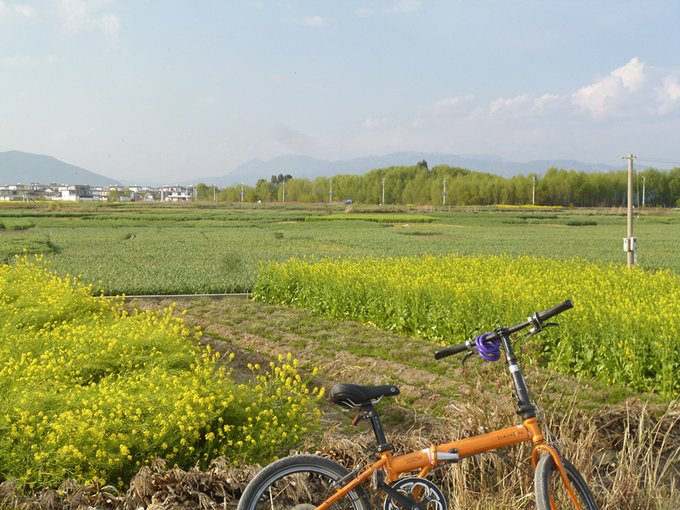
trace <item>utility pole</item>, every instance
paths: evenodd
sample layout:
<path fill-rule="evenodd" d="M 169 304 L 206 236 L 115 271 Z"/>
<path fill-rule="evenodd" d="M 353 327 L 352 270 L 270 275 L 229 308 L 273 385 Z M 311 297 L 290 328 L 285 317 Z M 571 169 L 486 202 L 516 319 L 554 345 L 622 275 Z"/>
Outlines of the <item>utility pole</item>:
<path fill-rule="evenodd" d="M 536 177 L 532 175 L 532 205 L 535 205 L 535 189 Z"/>
<path fill-rule="evenodd" d="M 382 192 L 381 205 L 384 205 L 385 203 L 385 177 L 383 177 L 382 180 Z"/>
<path fill-rule="evenodd" d="M 633 160 L 637 158 L 632 154 L 630 154 L 621 158 L 628 160 L 628 178 L 627 201 L 627 238 L 624 238 L 624 250 L 627 254 L 627 264 L 630 269 L 636 262 L 637 241 L 635 237 L 633 237 Z"/>
<path fill-rule="evenodd" d="M 333 200 L 333 188 L 332 177 L 330 180 L 329 201 L 329 204 L 332 204 Z"/>
<path fill-rule="evenodd" d="M 644 209 L 645 205 L 645 200 L 646 182 L 646 177 L 643 175 L 641 176 L 643 184 L 642 199 L 642 206 Z"/>
<path fill-rule="evenodd" d="M 244 188 L 243 184 L 241 184 L 240 191 L 240 202 L 242 203 L 244 199 Z"/>
<path fill-rule="evenodd" d="M 443 206 L 446 206 L 446 194 L 447 196 L 446 187 L 446 178 L 444 178 L 443 181 L 443 189 L 442 194 L 443 202 Z"/>
<path fill-rule="evenodd" d="M 282 182 L 282 200 L 284 204 L 285 202 L 285 181 L 286 183 L 285 177 Z"/>

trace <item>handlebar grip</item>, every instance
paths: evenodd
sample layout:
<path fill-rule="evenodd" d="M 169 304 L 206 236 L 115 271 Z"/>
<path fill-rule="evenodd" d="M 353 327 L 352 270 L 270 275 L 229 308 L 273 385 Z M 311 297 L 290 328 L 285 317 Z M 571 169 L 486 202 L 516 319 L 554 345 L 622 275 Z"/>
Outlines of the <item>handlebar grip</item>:
<path fill-rule="evenodd" d="M 537 313 L 538 319 L 542 322 L 569 309 L 573 308 L 573 303 L 569 298 L 563 302 L 549 309 L 542 312 Z"/>
<path fill-rule="evenodd" d="M 436 360 L 442 359 L 442 358 L 463 352 L 467 350 L 469 346 L 465 343 L 461 343 L 463 344 L 459 344 L 447 347 L 436 352 L 434 356 Z"/>

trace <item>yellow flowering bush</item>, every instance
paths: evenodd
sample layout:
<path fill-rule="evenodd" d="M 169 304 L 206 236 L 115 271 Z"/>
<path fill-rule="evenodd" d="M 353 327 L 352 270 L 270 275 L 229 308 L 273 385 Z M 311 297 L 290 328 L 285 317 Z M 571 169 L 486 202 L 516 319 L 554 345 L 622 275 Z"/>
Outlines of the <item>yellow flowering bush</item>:
<path fill-rule="evenodd" d="M 265 370 L 253 367 L 252 382 L 239 384 L 231 379 L 228 364 L 220 363 L 218 354 L 198 346 L 198 333 L 189 330 L 171 307 L 161 312 L 136 312 L 128 314 L 117 301 L 113 303 L 91 296 L 90 288 L 69 277 L 61 278 L 49 272 L 42 261 L 19 257 L 13 264 L 0 266 L 0 479 L 15 478 L 28 487 L 53 487 L 70 477 L 82 483 L 127 483 L 142 465 L 160 457 L 187 468 L 223 455 L 233 462 L 263 462 L 294 447 L 315 423 L 315 412 L 310 409 L 318 396 L 318 390 L 309 390 L 292 357 L 282 359 Z"/>
<path fill-rule="evenodd" d="M 514 324 L 533 311 L 542 310 L 571 297 L 576 308 L 560 316 L 561 331 L 536 337 L 552 366 L 569 373 L 596 377 L 608 383 L 626 385 L 641 390 L 652 390 L 673 398 L 680 392 L 680 276 L 670 271 L 650 272 L 618 265 L 600 265 L 578 260 L 560 261 L 546 258 L 498 256 L 451 256 L 406 258 L 370 258 L 314 261 L 292 260 L 285 263 L 271 263 L 262 267 L 254 291 L 255 298 L 275 303 L 303 307 L 335 318 L 356 320 L 401 333 L 429 338 L 439 342 L 456 343 L 497 326 Z"/>

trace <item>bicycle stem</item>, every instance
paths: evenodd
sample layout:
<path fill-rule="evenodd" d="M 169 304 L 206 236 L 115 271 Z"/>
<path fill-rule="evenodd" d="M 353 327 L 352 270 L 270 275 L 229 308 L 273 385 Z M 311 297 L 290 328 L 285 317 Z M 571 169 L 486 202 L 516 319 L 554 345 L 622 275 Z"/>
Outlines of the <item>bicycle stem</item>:
<path fill-rule="evenodd" d="M 536 417 L 536 411 L 530 399 L 528 387 L 516 359 L 510 338 L 508 330 L 504 329 L 498 330 L 504 350 L 509 372 L 510 372 L 515 390 L 515 395 L 517 399 L 517 413 L 525 420 Z"/>

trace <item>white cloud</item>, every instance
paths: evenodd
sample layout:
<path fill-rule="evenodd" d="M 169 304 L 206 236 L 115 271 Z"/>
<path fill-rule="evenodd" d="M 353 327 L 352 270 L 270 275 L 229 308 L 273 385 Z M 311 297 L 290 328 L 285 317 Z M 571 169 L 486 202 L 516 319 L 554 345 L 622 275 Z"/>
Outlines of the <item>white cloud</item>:
<path fill-rule="evenodd" d="M 589 113 L 597 119 L 608 115 L 620 113 L 623 108 L 630 107 L 636 96 L 639 92 L 644 90 L 647 81 L 646 65 L 636 57 L 623 66 L 616 69 L 607 76 L 576 91 L 572 96 L 573 103 Z"/>
<path fill-rule="evenodd" d="M 491 102 L 489 106 L 489 114 L 494 115 L 503 112 L 517 112 L 526 111 L 529 106 L 533 104 L 529 95 L 525 94 L 511 98 L 499 98 Z"/>
<path fill-rule="evenodd" d="M 597 120 L 635 118 L 664 115 L 680 107 L 680 69 L 666 70 L 650 66 L 638 58 L 632 58 L 628 63 L 613 70 L 607 75 L 579 88 L 574 92 L 561 95 L 546 93 L 539 96 L 524 94 L 512 97 L 500 97 L 490 101 L 486 110 L 479 109 L 479 105 L 474 105 L 474 96 L 463 96 L 443 99 L 433 104 L 432 111 L 439 113 L 445 113 L 464 102 L 469 103 L 471 116 L 477 110 L 475 117 L 488 115 L 494 117 L 501 115 L 517 117 L 542 117 L 556 119 L 574 119 L 585 116 Z"/>
<path fill-rule="evenodd" d="M 307 17 L 299 19 L 295 22 L 299 25 L 307 27 L 315 28 L 324 27 L 328 25 L 329 21 L 325 18 L 321 16 L 310 16 L 312 17 Z"/>
<path fill-rule="evenodd" d="M 677 77 L 667 77 L 659 88 L 657 93 L 660 105 L 659 106 L 659 113 L 668 113 L 680 103 L 680 83 Z"/>
<path fill-rule="evenodd" d="M 668 115 L 675 110 L 680 110 L 680 69 L 663 69 L 650 66 L 637 58 L 632 58 L 629 62 L 590 84 L 582 86 L 575 91 L 560 95 L 547 93 L 538 96 L 523 94 L 512 97 L 499 97 L 488 102 L 485 107 L 474 95 L 453 96 L 440 99 L 418 114 L 416 125 L 420 127 L 444 120 L 448 123 L 461 118 L 461 112 L 465 113 L 467 119 L 476 119 L 509 117 L 517 119 L 542 118 L 557 122 L 566 121 L 571 122 L 581 119 L 592 119 L 600 121 L 612 119 L 636 119 Z"/>
<path fill-rule="evenodd" d="M 646 65 L 636 57 L 635 57 L 625 65 L 613 71 L 611 74 L 616 77 L 620 78 L 625 88 L 633 92 L 641 88 L 647 80 L 647 77 L 645 71 Z"/>
<path fill-rule="evenodd" d="M 539 115 L 543 115 L 549 113 L 557 108 L 561 107 L 564 102 L 563 98 L 558 95 L 550 94 L 547 93 L 533 100 L 533 104 L 531 109 L 532 113 Z"/>
<path fill-rule="evenodd" d="M 68 33 L 77 33 L 82 31 L 95 30 L 101 31 L 112 44 L 118 41 L 121 26 L 119 18 L 115 15 L 110 13 L 105 13 L 100 15 L 96 13 L 101 2 L 94 0 L 59 0 L 59 13 L 63 26 Z"/>

